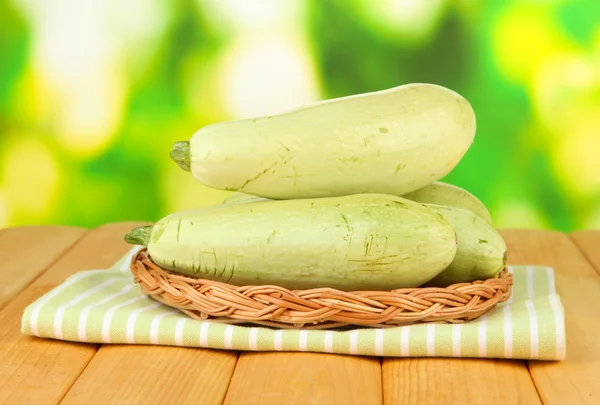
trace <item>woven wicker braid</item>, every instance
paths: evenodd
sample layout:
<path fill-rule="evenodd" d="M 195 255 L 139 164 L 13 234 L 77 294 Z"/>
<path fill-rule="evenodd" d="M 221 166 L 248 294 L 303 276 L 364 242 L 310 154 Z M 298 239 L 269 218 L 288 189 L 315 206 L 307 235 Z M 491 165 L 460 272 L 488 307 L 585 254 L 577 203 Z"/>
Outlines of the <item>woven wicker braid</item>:
<path fill-rule="evenodd" d="M 255 324 L 279 328 L 323 329 L 351 325 L 374 327 L 389 327 L 417 323 L 462 323 L 479 317 L 510 297 L 512 284 L 512 274 L 505 269 L 497 276 L 487 280 L 456 284 L 443 288 L 428 287 L 418 288 L 406 288 L 389 291 L 368 291 L 346 292 L 328 288 L 293 291 L 272 285 L 252 286 L 236 286 L 216 281 L 192 278 L 168 272 L 153 263 L 144 247 L 132 257 L 131 270 L 135 281 L 141 286 L 142 292 L 160 302 L 180 310 L 192 318 L 234 324 Z"/>

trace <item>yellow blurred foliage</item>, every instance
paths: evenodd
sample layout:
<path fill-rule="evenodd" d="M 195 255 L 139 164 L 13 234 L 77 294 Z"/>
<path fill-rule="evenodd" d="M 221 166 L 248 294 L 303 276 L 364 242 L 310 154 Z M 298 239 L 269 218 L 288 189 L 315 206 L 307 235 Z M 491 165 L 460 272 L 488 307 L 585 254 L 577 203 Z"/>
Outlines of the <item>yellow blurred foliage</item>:
<path fill-rule="evenodd" d="M 8 211 L 7 200 L 3 193 L 2 189 L 0 189 L 0 228 L 7 227 L 9 224 L 9 219 L 11 215 Z"/>
<path fill-rule="evenodd" d="M 111 66 L 107 68 L 91 72 L 90 76 L 80 82 L 76 82 L 62 96 L 64 103 L 64 109 L 58 122 L 57 138 L 65 150 L 79 157 L 87 158 L 99 155 L 106 150 L 114 139 L 119 126 L 122 121 L 123 106 L 125 97 L 125 87 L 121 78 L 117 71 L 116 66 Z"/>
<path fill-rule="evenodd" d="M 41 221 L 46 213 L 55 205 L 61 184 L 61 180 L 59 164 L 49 149 L 40 140 L 23 136 L 12 136 L 3 150 L 0 159 L 3 175 L 0 179 L 0 190 L 8 202 L 4 209 L 12 214 L 8 221 L 9 225 L 14 220 L 25 218 L 30 222 Z"/>
<path fill-rule="evenodd" d="M 559 175 L 564 178 L 565 184 L 569 185 L 571 190 L 582 196 L 592 196 L 600 193 L 600 134 L 597 129 L 600 128 L 600 108 L 592 112 L 587 117 L 572 121 L 572 126 L 566 135 L 560 138 L 553 148 L 559 170 L 558 171 Z"/>
<path fill-rule="evenodd" d="M 170 161 L 168 155 L 172 142 L 189 139 L 198 128 L 212 123 L 280 113 L 315 101 L 378 90 L 413 82 L 437 83 L 460 93 L 470 101 L 477 115 L 477 142 L 445 181 L 466 187 L 490 207 L 497 227 L 539 227 L 566 230 L 600 225 L 600 31 L 598 0 L 508 1 L 488 2 L 468 0 L 376 1 L 235 0 L 178 2 L 131 0 L 37 2 L 8 0 L 0 5 L 0 226 L 57 223 L 84 226 L 129 219 L 154 220 L 175 211 L 216 204 L 231 193 L 205 187 Z M 136 192 L 143 196 L 134 204 L 126 203 Z"/>
<path fill-rule="evenodd" d="M 300 38 L 280 32 L 279 35 L 251 35 L 237 38 L 224 52 L 218 79 L 219 83 L 218 93 L 234 118 L 248 118 L 258 116 L 272 115 L 286 111 L 318 99 L 319 93 L 316 84 L 316 74 L 314 70 L 314 64 Z"/>
<path fill-rule="evenodd" d="M 546 131 L 546 147 L 551 154 L 559 176 L 567 189 L 581 196 L 590 196 L 600 191 L 600 160 L 597 156 L 600 152 L 600 106 L 598 96 L 600 89 L 600 65 L 596 65 L 592 58 L 581 52 L 557 53 L 546 60 L 537 73 L 534 81 L 532 94 L 537 114 Z"/>
<path fill-rule="evenodd" d="M 592 211 L 587 219 L 586 223 L 586 227 L 589 229 L 600 229 L 600 206 L 596 206 Z"/>
<path fill-rule="evenodd" d="M 540 68 L 557 53 L 568 52 L 575 48 L 574 44 L 564 36 L 556 22 L 550 15 L 552 11 L 541 2 L 537 3 L 521 2 L 505 10 L 495 23 L 493 41 L 493 46 L 499 69 L 509 78 L 518 82 L 531 83 Z"/>
<path fill-rule="evenodd" d="M 407 42 L 410 42 L 416 45 L 434 37 L 434 33 L 443 15 L 444 10 L 450 1 L 446 0 L 429 0 L 413 1 L 409 0 L 389 1 L 383 1 L 361 0 L 359 4 L 363 11 L 367 21 L 373 28 L 386 34 Z"/>
<path fill-rule="evenodd" d="M 522 199 L 511 199 L 501 203 L 498 207 L 491 212 L 494 224 L 502 224 L 502 227 L 507 228 L 530 228 L 535 229 L 548 227 L 547 226 L 546 222 L 536 209 L 534 205 L 527 201 Z"/>
<path fill-rule="evenodd" d="M 213 189 L 203 185 L 193 178 L 191 174 L 182 170 L 173 162 L 167 161 L 161 169 L 162 174 L 161 179 L 161 188 L 166 212 L 175 212 L 187 210 L 219 204 L 228 196 L 232 194 L 231 192 Z"/>

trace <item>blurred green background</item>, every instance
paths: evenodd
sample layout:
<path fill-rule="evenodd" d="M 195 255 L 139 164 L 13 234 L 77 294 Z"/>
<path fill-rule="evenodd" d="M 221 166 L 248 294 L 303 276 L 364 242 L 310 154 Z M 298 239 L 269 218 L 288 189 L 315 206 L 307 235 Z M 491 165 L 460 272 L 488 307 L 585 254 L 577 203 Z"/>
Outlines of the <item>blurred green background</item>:
<path fill-rule="evenodd" d="M 470 190 L 489 206 L 497 227 L 550 228 L 564 231 L 600 227 L 600 1 L 578 1 L 374 0 L 170 1 L 164 0 L 96 1 L 58 0 L 0 0 L 0 227 L 34 224 L 62 224 L 92 227 L 107 222 L 126 220 L 155 220 L 173 211 L 220 202 L 228 193 L 203 187 L 168 159 L 172 142 L 187 139 L 201 126 L 218 121 L 274 114 L 317 100 L 379 90 L 411 82 L 429 82 L 446 86 L 464 95 L 472 104 L 478 118 L 476 141 L 459 165 L 445 180 Z"/>

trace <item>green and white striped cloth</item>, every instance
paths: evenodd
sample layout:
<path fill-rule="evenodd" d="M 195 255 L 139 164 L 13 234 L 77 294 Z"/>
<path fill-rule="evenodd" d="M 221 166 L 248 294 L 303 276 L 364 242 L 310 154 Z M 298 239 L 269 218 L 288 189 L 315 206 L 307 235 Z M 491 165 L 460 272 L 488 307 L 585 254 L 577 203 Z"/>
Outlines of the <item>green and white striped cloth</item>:
<path fill-rule="evenodd" d="M 191 319 L 179 311 L 148 298 L 134 282 L 128 267 L 131 256 L 139 247 L 135 247 L 110 269 L 82 271 L 74 275 L 27 307 L 22 318 L 22 334 L 78 342 L 168 345 L 249 351 L 297 351 L 326 352 L 359 355 L 401 357 L 462 357 L 561 360 L 566 357 L 564 313 L 561 301 L 555 290 L 553 268 L 541 266 L 511 266 L 514 277 L 513 294 L 509 301 L 498 306 L 482 318 L 463 324 L 424 324 L 382 329 L 358 328 L 351 330 L 278 330 L 262 327 L 237 326 Z"/>

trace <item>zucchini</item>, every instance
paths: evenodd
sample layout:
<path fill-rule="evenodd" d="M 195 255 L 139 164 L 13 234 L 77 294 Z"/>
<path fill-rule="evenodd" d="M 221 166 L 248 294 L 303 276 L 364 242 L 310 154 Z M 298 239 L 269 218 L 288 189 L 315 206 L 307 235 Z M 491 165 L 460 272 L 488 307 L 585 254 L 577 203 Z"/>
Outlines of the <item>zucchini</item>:
<path fill-rule="evenodd" d="M 435 182 L 415 191 L 402 195 L 403 198 L 422 203 L 449 206 L 469 210 L 489 224 L 492 225 L 492 219 L 489 211 L 485 205 L 475 196 L 462 188 L 449 184 L 441 182 Z"/>
<path fill-rule="evenodd" d="M 406 287 L 416 287 L 436 276 L 452 262 L 457 250 L 456 235 L 451 225 L 441 215 L 418 203 L 389 195 L 362 194 L 350 196 L 292 200 L 250 202 L 242 204 L 224 204 L 169 215 L 150 227 L 136 228 L 126 236 L 126 242 L 146 245 L 153 261 L 163 268 L 182 275 L 231 283 L 235 285 L 276 285 L 291 289 L 304 289 L 328 287 L 344 290 L 387 290 Z"/>
<path fill-rule="evenodd" d="M 478 280 L 483 280 L 494 277 L 505 268 L 507 255 L 507 246 L 499 233 L 485 221 L 471 212 L 460 208 L 429 204 L 423 204 L 427 207 L 439 213 L 453 226 L 458 238 L 458 245 L 455 257 L 450 265 L 443 271 L 427 283 L 426 286 L 445 287 L 454 283 L 471 282 Z"/>
<path fill-rule="evenodd" d="M 212 124 L 199 129 L 188 141 L 176 142 L 170 156 L 184 169 L 190 171 L 195 179 L 211 188 L 242 192 L 271 199 L 287 199 L 341 196 L 362 193 L 376 193 L 400 195 L 419 189 L 445 176 L 456 166 L 473 142 L 476 126 L 474 111 L 466 99 L 447 88 L 430 84 L 409 84 L 385 90 L 323 101 L 279 115 Z"/>
<path fill-rule="evenodd" d="M 459 187 L 449 184 L 441 182 L 435 182 L 431 184 L 407 194 L 402 195 L 401 197 L 414 201 L 427 204 L 432 204 L 448 206 L 469 210 L 491 225 L 492 221 L 491 214 L 485 205 L 471 193 Z M 240 192 L 234 192 L 222 202 L 225 203 L 234 203 L 263 200 L 263 198 Z"/>
<path fill-rule="evenodd" d="M 252 195 L 244 193 L 239 192 L 235 192 L 231 194 L 231 195 L 224 199 L 222 203 L 227 204 L 242 202 L 246 202 L 257 201 L 266 200 L 266 199 Z"/>

